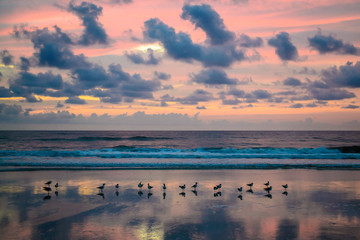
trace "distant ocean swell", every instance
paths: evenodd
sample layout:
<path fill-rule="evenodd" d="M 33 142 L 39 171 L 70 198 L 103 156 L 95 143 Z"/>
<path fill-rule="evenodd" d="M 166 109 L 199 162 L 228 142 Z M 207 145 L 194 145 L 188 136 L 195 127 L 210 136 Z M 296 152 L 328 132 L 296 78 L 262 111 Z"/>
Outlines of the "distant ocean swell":
<path fill-rule="evenodd" d="M 159 148 L 147 148 L 118 146 L 110 149 L 86 150 L 36 150 L 32 151 L 0 150 L 0 166 L 12 167 L 56 167 L 79 168 L 160 168 L 164 169 L 183 168 L 193 169 L 204 168 L 241 168 L 245 169 L 268 168 L 343 168 L 360 169 L 360 153 L 356 151 L 357 147 L 327 148 L 323 147 L 319 148 L 304 148 L 300 149 L 292 148 L 246 148 L 242 149 L 226 148 L 205 148 L 183 149 Z"/>

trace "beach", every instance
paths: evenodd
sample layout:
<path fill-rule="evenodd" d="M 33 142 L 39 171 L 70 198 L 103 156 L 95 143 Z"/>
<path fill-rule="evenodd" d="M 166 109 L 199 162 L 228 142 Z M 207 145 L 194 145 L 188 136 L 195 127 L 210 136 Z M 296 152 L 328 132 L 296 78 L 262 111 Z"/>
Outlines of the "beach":
<path fill-rule="evenodd" d="M 193 170 L 131 170 L 19 171 L 2 171 L 0 179 L 0 234 L 2 239 L 360 239 L 360 179 L 358 170 L 315 170 L 307 169 L 243 170 L 216 169 L 212 170 Z M 47 192 L 43 188 L 48 180 L 52 180 L 51 191 Z M 269 193 L 264 190 L 264 184 L 268 180 L 273 189 Z M 212 187 L 221 183 L 223 188 L 214 191 Z M 246 183 L 254 182 L 251 193 Z M 145 186 L 140 190 L 137 185 L 141 180 Z M 190 187 L 196 182 L 199 182 L 196 191 Z M 289 186 L 286 193 L 281 185 L 285 184 Z M 154 188 L 149 191 L 146 186 L 148 182 Z M 241 186 L 244 188 L 242 194 L 236 189 Z M 184 192 L 178 187 L 186 183 Z M 103 190 L 98 189 L 103 183 L 107 184 Z M 164 182 L 168 188 L 164 191 L 162 187 Z M 53 187 L 58 182 L 59 188 Z M 119 189 L 114 187 L 119 183 Z"/>

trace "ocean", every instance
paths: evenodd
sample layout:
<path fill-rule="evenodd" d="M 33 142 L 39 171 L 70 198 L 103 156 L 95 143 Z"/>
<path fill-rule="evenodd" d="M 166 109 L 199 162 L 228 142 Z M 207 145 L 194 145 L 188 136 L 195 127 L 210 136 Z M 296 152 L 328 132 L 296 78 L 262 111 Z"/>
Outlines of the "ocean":
<path fill-rule="evenodd" d="M 348 169 L 360 169 L 360 132 L 353 131 L 215 131 L 0 131 L 0 170 L 43 169 L 121 169 L 131 168 L 140 169 L 269 169 L 285 168 Z"/>

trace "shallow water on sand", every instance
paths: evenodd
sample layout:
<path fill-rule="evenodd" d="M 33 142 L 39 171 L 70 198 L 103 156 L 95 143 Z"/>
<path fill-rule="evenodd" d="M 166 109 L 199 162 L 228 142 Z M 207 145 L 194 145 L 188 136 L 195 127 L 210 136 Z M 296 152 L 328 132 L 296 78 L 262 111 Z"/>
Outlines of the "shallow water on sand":
<path fill-rule="evenodd" d="M 292 170 L 124 170 L 102 171 L 52 171 L 2 172 L 0 178 L 0 235 L 2 239 L 360 239 L 360 184 L 359 171 L 290 169 Z M 269 196 L 264 189 L 264 183 L 269 180 L 273 188 Z M 52 190 L 48 193 L 42 189 L 48 180 L 52 180 Z M 253 193 L 248 192 L 246 183 L 254 182 Z M 196 193 L 190 188 L 197 180 L 199 184 Z M 214 191 L 212 186 L 222 183 L 221 191 Z M 137 186 L 139 181 L 146 183 L 140 192 Z M 103 192 L 96 188 L 103 183 L 107 183 Z M 286 182 L 289 186 L 286 196 L 282 187 Z M 184 193 L 178 186 L 183 184 L 187 186 Z M 241 186 L 245 189 L 241 195 L 236 188 Z M 149 183 L 154 187 L 150 192 L 145 186 Z M 164 182 L 167 186 L 165 194 L 161 186 Z M 59 181 L 60 187 L 56 190 L 53 185 Z M 120 186 L 117 191 L 115 186 L 118 182 Z"/>

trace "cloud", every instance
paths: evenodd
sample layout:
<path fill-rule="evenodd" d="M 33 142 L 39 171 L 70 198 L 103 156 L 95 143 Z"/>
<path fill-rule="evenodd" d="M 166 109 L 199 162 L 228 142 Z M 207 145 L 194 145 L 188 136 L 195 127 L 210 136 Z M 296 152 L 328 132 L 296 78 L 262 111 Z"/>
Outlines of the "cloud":
<path fill-rule="evenodd" d="M 280 32 L 274 37 L 268 40 L 268 44 L 276 48 L 276 53 L 282 61 L 296 61 L 298 58 L 298 52 L 296 47 L 291 43 L 290 36 L 287 32 Z"/>
<path fill-rule="evenodd" d="M 359 48 L 357 48 L 353 45 L 349 43 L 345 43 L 340 39 L 336 39 L 336 37 L 332 35 L 325 36 L 320 32 L 314 36 L 310 38 L 308 38 L 308 40 L 310 47 L 316 50 L 321 54 L 332 53 L 346 54 L 355 55 L 359 55 L 360 51 Z"/>
<path fill-rule="evenodd" d="M 14 36 L 18 38 L 24 37 L 30 39 L 34 47 L 38 51 L 33 54 L 38 63 L 39 66 L 43 66 L 54 67 L 61 69 L 71 69 L 81 67 L 90 67 L 91 65 L 83 54 L 75 55 L 69 47 L 74 44 L 70 37 L 65 33 L 64 34 L 58 26 L 53 26 L 55 31 L 51 31 L 47 28 L 31 30 L 27 29 L 22 26 L 19 27 L 15 26 L 13 32 Z"/>
<path fill-rule="evenodd" d="M 264 99 L 271 98 L 272 96 L 272 94 L 265 90 L 259 89 L 258 90 L 254 90 L 252 93 L 253 96 L 257 99 Z"/>
<path fill-rule="evenodd" d="M 204 106 L 197 106 L 196 109 L 201 110 L 205 110 L 208 109 Z"/>
<path fill-rule="evenodd" d="M 202 70 L 199 74 L 194 74 L 194 73 L 190 75 L 191 81 L 194 82 L 203 84 L 211 86 L 212 85 L 236 85 L 237 83 L 237 79 L 233 78 L 229 78 L 226 73 L 226 72 L 220 69 L 209 68 L 209 69 Z"/>
<path fill-rule="evenodd" d="M 360 108 L 360 106 L 356 105 L 355 105 L 349 104 L 351 105 L 348 105 L 341 108 L 348 109 L 356 109 Z"/>
<path fill-rule="evenodd" d="M 174 28 L 168 26 L 157 18 L 148 19 L 144 24 L 144 29 L 143 34 L 145 39 L 150 40 L 156 40 L 160 41 L 166 50 L 168 55 L 176 60 L 179 60 L 187 62 L 191 62 L 194 60 L 201 62 L 204 66 L 209 67 L 213 66 L 228 67 L 234 62 L 244 60 L 246 57 L 244 53 L 241 49 L 237 49 L 236 45 L 232 44 L 228 44 L 217 46 L 204 47 L 198 44 L 194 44 L 188 34 L 182 32 L 176 33 Z"/>
<path fill-rule="evenodd" d="M 295 108 L 296 109 L 305 107 L 302 105 L 304 104 L 298 103 L 297 103 L 292 105 L 291 104 L 290 108 Z"/>
<path fill-rule="evenodd" d="M 101 44 L 109 44 L 109 38 L 105 30 L 102 25 L 98 20 L 98 18 L 102 13 L 102 7 L 89 2 L 83 2 L 79 5 L 74 5 L 72 1 L 69 4 L 68 11 L 72 12 L 78 16 L 82 20 L 82 24 L 85 28 L 85 29 L 78 43 L 82 45 L 86 45 L 86 46 L 98 43 Z"/>
<path fill-rule="evenodd" d="M 154 56 L 154 52 L 150 47 L 148 50 L 147 48 L 148 59 L 144 59 L 142 55 L 143 54 L 127 53 L 125 54 L 127 58 L 131 61 L 136 64 L 154 65 L 158 65 L 160 61 L 161 60 L 157 58 Z"/>
<path fill-rule="evenodd" d="M 241 47 L 252 48 L 261 47 L 263 45 L 263 41 L 262 38 L 258 37 L 252 38 L 245 34 L 241 34 L 238 40 L 239 44 Z"/>
<path fill-rule="evenodd" d="M 353 93 L 349 92 L 348 91 L 344 89 L 332 88 L 310 88 L 309 90 L 313 97 L 318 100 L 327 100 L 325 101 L 334 100 L 342 100 L 344 99 L 356 97 L 357 96 Z"/>
<path fill-rule="evenodd" d="M 207 102 L 214 99 L 213 95 L 211 93 L 201 89 L 198 89 L 188 96 L 183 98 L 180 98 L 174 99 L 184 105 L 196 105 L 200 102 Z"/>
<path fill-rule="evenodd" d="M 23 110 L 21 106 L 19 105 L 12 105 L 0 103 L 0 120 L 4 120 L 11 119 L 20 114 L 23 113 Z"/>
<path fill-rule="evenodd" d="M 0 86 L 0 98 L 9 98 L 14 96 L 14 95 L 9 89 L 2 86 Z"/>
<path fill-rule="evenodd" d="M 28 71 L 30 68 L 30 64 L 31 66 L 30 60 L 24 57 L 20 57 L 20 69 L 23 71 Z"/>
<path fill-rule="evenodd" d="M 330 86 L 338 87 L 342 87 L 359 88 L 360 86 L 360 62 L 358 61 L 355 65 L 351 62 L 349 62 L 345 65 L 339 66 L 338 68 L 335 66 L 321 71 L 321 76 L 322 80 Z"/>
<path fill-rule="evenodd" d="M 81 99 L 78 97 L 70 97 L 64 101 L 66 102 L 64 103 L 73 104 L 77 104 L 81 105 L 86 104 L 86 101 L 82 99 Z"/>
<path fill-rule="evenodd" d="M 60 101 L 58 103 L 57 101 L 56 108 L 63 108 L 64 107 L 64 103 L 63 105 Z"/>
<path fill-rule="evenodd" d="M 217 12 L 213 10 L 211 6 L 206 4 L 198 5 L 189 5 L 187 4 L 183 6 L 182 11 L 183 11 L 181 17 L 186 20 L 190 20 L 197 28 L 200 28 L 205 31 L 207 37 L 212 45 L 220 45 L 233 40 L 235 38 L 235 34 L 227 30 L 225 24 L 224 26 L 223 20 Z"/>
<path fill-rule="evenodd" d="M 302 84 L 300 80 L 292 77 L 289 77 L 284 80 L 283 81 L 283 85 L 288 86 L 296 87 L 297 86 L 301 86 Z"/>
<path fill-rule="evenodd" d="M 155 71 L 154 70 L 154 75 L 156 79 L 163 80 L 169 80 L 171 77 L 171 75 L 166 73 Z"/>
<path fill-rule="evenodd" d="M 8 50 L 4 49 L 6 50 L 1 51 L 0 54 L 1 59 L 3 64 L 7 66 L 8 65 L 13 65 L 13 57 Z"/>

